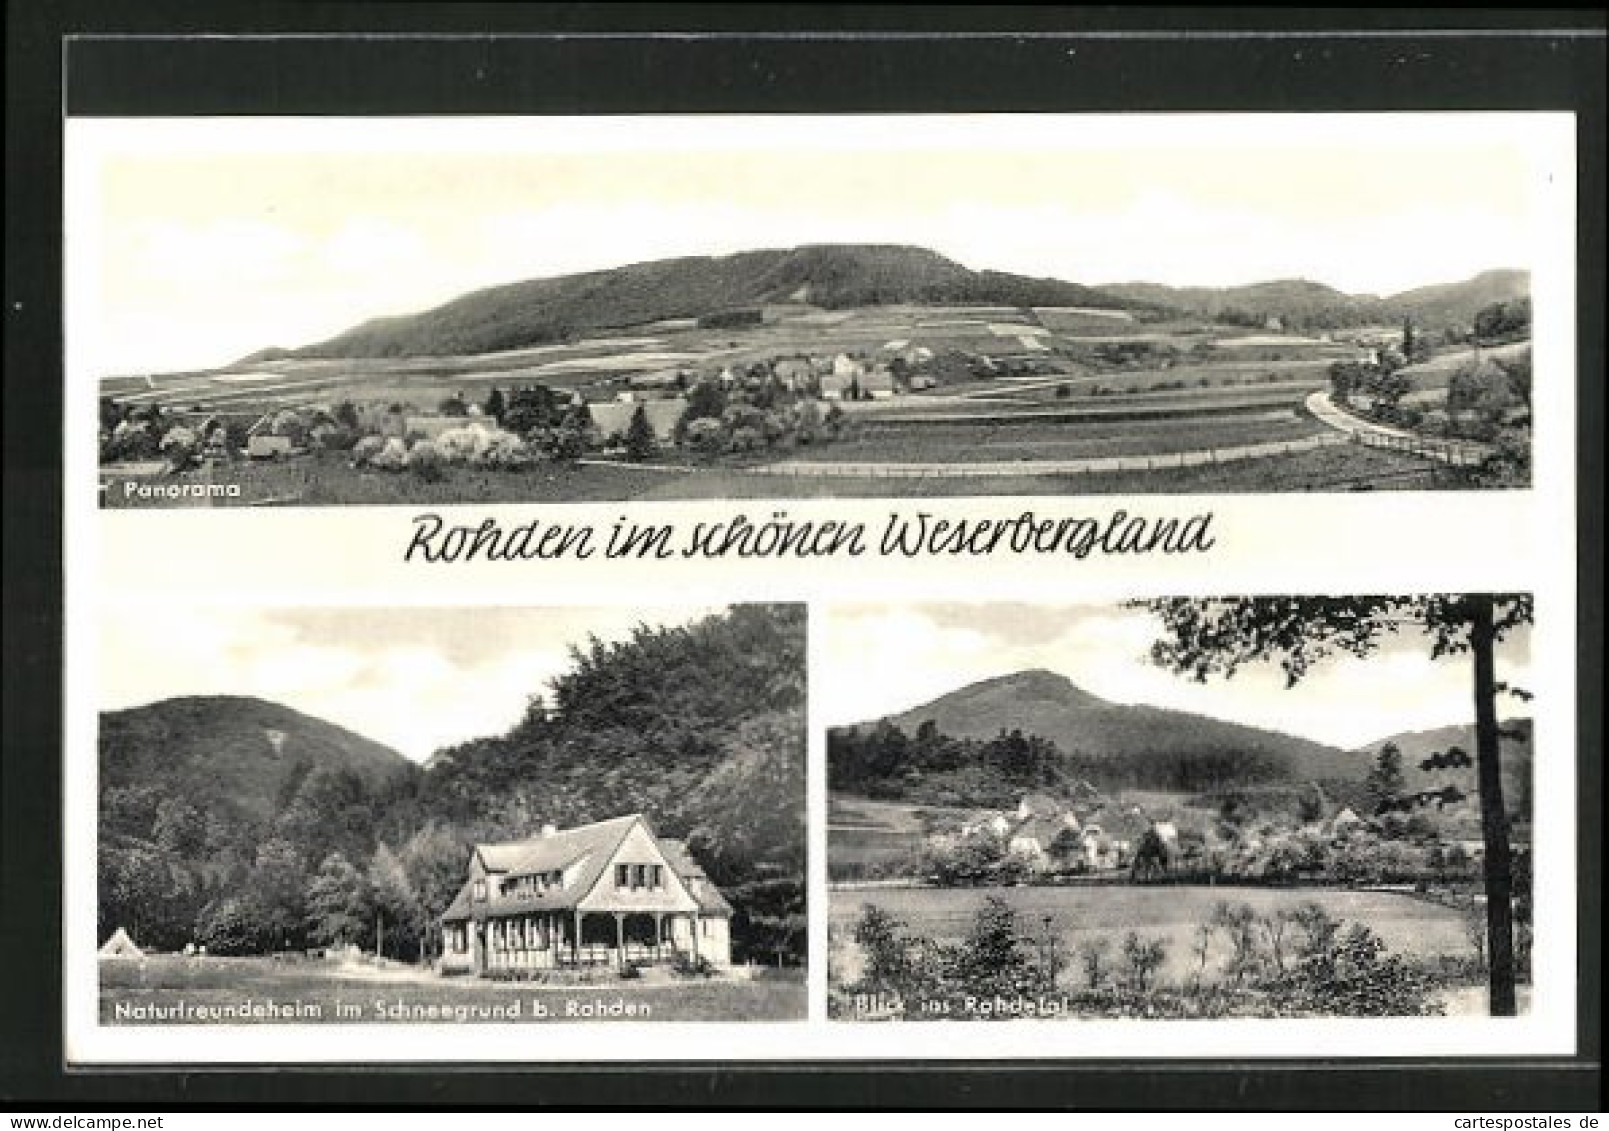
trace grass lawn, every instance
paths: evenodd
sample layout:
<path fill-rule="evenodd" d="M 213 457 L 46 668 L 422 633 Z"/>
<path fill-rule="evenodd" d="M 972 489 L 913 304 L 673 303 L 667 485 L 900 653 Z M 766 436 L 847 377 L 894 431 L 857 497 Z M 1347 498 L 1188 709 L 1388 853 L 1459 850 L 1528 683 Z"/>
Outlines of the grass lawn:
<path fill-rule="evenodd" d="M 601 974 L 595 983 L 580 985 L 490 982 L 468 977 L 443 978 L 422 970 L 332 966 L 323 961 L 268 958 L 187 958 L 171 954 L 128 960 L 101 960 L 100 1021 L 106 1025 L 148 1024 L 521 1023 L 555 1020 L 690 1021 L 802 1020 L 807 1012 L 803 971 L 762 972 L 751 981 L 726 978 L 704 980 L 678 979 L 658 970 L 632 982 Z"/>

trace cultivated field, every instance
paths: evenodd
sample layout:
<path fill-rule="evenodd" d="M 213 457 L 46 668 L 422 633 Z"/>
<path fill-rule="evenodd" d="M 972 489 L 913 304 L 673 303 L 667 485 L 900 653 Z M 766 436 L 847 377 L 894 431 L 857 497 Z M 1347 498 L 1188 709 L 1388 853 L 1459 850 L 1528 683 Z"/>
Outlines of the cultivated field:
<path fill-rule="evenodd" d="M 362 404 L 401 404 L 427 414 L 452 393 L 478 401 L 492 389 L 536 382 L 598 402 L 610 400 L 645 376 L 706 375 L 756 362 L 848 352 L 868 359 L 914 348 L 995 365 L 993 377 L 950 365 L 937 388 L 877 401 L 847 403 L 849 432 L 839 441 L 707 460 L 667 452 L 644 468 L 596 458 L 581 466 L 543 465 L 516 471 L 449 466 L 438 480 L 354 468 L 338 453 L 297 456 L 262 464 L 238 462 L 161 478 L 164 485 L 209 481 L 240 486 L 238 498 L 166 499 L 131 494 L 115 470 L 104 475 L 106 506 L 394 504 L 721 498 L 895 497 L 1334 490 L 1437 487 L 1445 477 L 1413 456 L 1351 446 L 1285 452 L 1278 444 L 1318 442 L 1332 431 L 1302 410 L 1306 396 L 1325 385 L 1328 363 L 1357 353 L 1353 346 L 1292 335 L 1249 333 L 1198 321 L 1154 323 L 1100 311 L 908 306 L 836 311 L 798 309 L 765 326 L 718 330 L 667 322 L 578 341 L 470 357 L 294 359 L 248 363 L 210 372 L 108 378 L 101 391 L 128 405 L 161 404 L 181 422 L 220 417 L 247 425 L 269 410 L 329 406 L 346 398 Z M 1157 466 L 1014 469 L 1015 464 L 1154 457 Z M 763 475 L 763 464 L 857 465 L 823 480 L 796 473 Z M 881 468 L 901 464 L 947 464 L 957 475 L 884 479 Z M 1252 458 L 1220 463 L 1212 453 L 1251 450 Z M 995 465 L 990 476 L 966 474 L 984 463 Z M 1198 466 L 1163 466 L 1188 454 Z"/>
<path fill-rule="evenodd" d="M 833 874 L 851 874 L 859 867 L 911 862 L 920 855 L 927 837 L 935 833 L 953 831 L 973 814 L 973 810 L 916 805 L 899 802 L 881 802 L 855 797 L 834 795 L 829 797 L 828 816 L 829 868 Z"/>
<path fill-rule="evenodd" d="M 141 959 L 101 960 L 100 1020 L 103 1025 L 141 1024 L 520 1023 L 551 1021 L 726 1021 L 803 1019 L 807 1010 L 803 973 L 765 971 L 750 982 L 733 978 L 677 979 L 659 971 L 629 982 L 602 975 L 592 984 L 563 986 L 489 982 L 467 977 L 442 978 L 424 970 L 332 965 L 323 961 L 270 958 L 190 958 L 159 954 Z"/>
<path fill-rule="evenodd" d="M 1365 924 L 1383 939 L 1389 951 L 1429 958 L 1444 956 L 1467 958 L 1474 955 L 1459 912 L 1409 895 L 1386 892 L 1307 888 L 1163 885 L 1153 886 L 1092 886 L 925 889 L 881 889 L 874 891 L 834 891 L 830 904 L 833 978 L 848 983 L 859 977 L 861 959 L 850 933 L 865 904 L 873 903 L 903 922 L 910 933 L 953 942 L 965 936 L 980 905 L 987 895 L 1001 896 L 1017 911 L 1021 928 L 1036 938 L 1042 934 L 1045 916 L 1068 955 L 1075 956 L 1080 945 L 1097 936 L 1107 937 L 1115 953 L 1126 931 L 1166 939 L 1167 954 L 1161 977 L 1181 982 L 1196 972 L 1197 959 L 1191 948 L 1196 925 L 1211 918 L 1217 902 L 1248 903 L 1261 915 L 1315 901 L 1336 917 Z M 1219 934 L 1206 963 L 1209 976 L 1221 967 L 1231 948 Z"/>

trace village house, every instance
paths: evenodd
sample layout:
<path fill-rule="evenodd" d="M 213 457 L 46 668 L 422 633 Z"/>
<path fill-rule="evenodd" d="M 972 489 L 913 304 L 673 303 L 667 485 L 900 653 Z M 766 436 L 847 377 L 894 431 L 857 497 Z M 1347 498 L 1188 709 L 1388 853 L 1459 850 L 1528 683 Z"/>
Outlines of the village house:
<path fill-rule="evenodd" d="M 565 830 L 545 826 L 539 835 L 520 841 L 475 846 L 464 885 L 443 915 L 443 973 L 489 974 L 506 971 L 667 963 L 681 957 L 723 969 L 731 964 L 730 927 L 732 908 L 679 841 L 658 836 L 643 815 L 634 814 Z"/>

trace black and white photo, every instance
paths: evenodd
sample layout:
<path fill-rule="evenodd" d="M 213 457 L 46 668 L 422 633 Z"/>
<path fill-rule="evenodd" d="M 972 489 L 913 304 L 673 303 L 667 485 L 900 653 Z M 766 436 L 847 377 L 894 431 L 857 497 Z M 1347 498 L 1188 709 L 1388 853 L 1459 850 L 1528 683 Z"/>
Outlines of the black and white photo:
<path fill-rule="evenodd" d="M 665 119 L 409 121 L 84 121 L 69 124 L 70 342 L 75 396 L 97 404 L 98 501 L 107 507 L 1417 490 L 1529 487 L 1532 461 L 1533 276 L 1550 269 L 1569 152 L 1563 119 L 1517 115 L 1146 116 L 1011 115 Z"/>
<path fill-rule="evenodd" d="M 724 608 L 128 607 L 105 614 L 98 766 L 97 957 L 101 1025 L 458 1022 L 741 1021 L 801 1019 L 805 1014 L 805 607 L 749 604 Z"/>
<path fill-rule="evenodd" d="M 828 670 L 819 690 L 838 724 L 829 731 L 830 1011 L 837 1020 L 1206 1019 L 1511 1015 L 1526 1012 L 1532 991 L 1533 823 L 1533 727 L 1546 727 L 1547 697 L 1532 694 L 1530 595 L 1461 595 L 1184 599 L 1097 606 L 951 605 L 839 606 L 827 617 Z"/>

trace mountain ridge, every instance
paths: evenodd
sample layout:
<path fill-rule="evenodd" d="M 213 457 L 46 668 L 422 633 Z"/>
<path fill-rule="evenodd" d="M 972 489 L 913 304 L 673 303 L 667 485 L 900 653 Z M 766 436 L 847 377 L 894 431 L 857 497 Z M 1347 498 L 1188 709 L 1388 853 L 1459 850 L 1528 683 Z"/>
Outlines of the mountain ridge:
<path fill-rule="evenodd" d="M 123 786 L 160 786 L 196 800 L 224 800 L 261 820 L 271 815 L 280 793 L 302 764 L 354 772 L 372 787 L 417 770 L 400 752 L 347 728 L 273 701 L 251 696 L 214 695 L 173 697 L 101 714 L 99 738 L 101 789 Z"/>
<path fill-rule="evenodd" d="M 249 355 L 242 363 L 290 358 L 424 356 L 494 352 L 559 341 L 571 335 L 801 300 L 826 308 L 914 303 L 1065 305 L 1126 309 L 1144 306 L 1076 283 L 989 270 L 975 271 L 929 249 L 900 244 L 809 244 L 788 248 L 757 249 L 718 256 L 686 256 L 628 264 L 606 269 L 518 281 L 479 289 L 423 311 L 368 320 L 325 341 L 293 349 L 274 347 Z"/>

